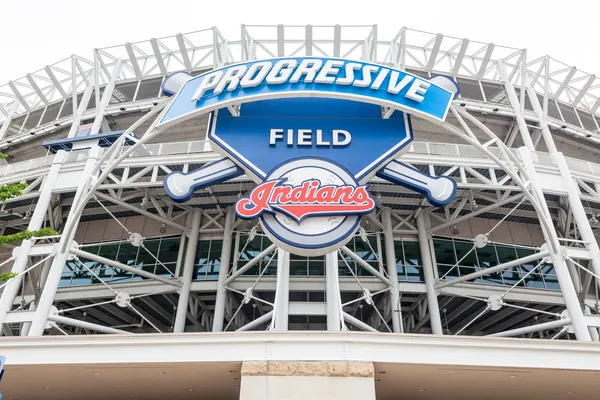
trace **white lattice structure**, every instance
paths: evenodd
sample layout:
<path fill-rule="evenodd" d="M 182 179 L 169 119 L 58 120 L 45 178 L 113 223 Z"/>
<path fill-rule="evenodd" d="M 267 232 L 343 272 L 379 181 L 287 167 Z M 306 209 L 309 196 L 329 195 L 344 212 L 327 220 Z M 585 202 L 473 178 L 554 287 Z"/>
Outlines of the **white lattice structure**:
<path fill-rule="evenodd" d="M 3 336 L 38 336 L 30 339 L 6 338 L 8 358 L 18 365 L 37 364 L 21 354 L 27 349 L 46 364 L 50 353 L 40 353 L 48 338 L 58 344 L 68 364 L 118 363 L 119 336 L 93 337 L 79 335 L 124 334 L 141 350 L 131 352 L 132 362 L 244 362 L 256 360 L 338 360 L 371 362 L 379 372 L 386 363 L 403 363 L 422 364 L 522 368 L 599 369 L 589 359 L 599 351 L 593 344 L 560 342 L 556 339 L 598 342 L 600 322 L 600 250 L 597 243 L 600 213 L 600 83 L 591 75 L 547 56 L 530 61 L 525 50 L 402 28 L 394 38 L 380 38 L 376 26 L 242 26 L 239 38 L 226 38 L 215 28 L 94 50 L 94 60 L 73 56 L 0 86 L 0 149 L 11 157 L 0 168 L 0 184 L 28 182 L 22 195 L 0 206 L 0 226 L 5 234 L 51 226 L 59 236 L 31 239 L 1 252 L 0 272 L 12 270 L 19 275 L 1 286 L 0 321 Z M 453 177 L 459 188 L 455 201 L 443 208 L 431 207 L 422 196 L 374 177 L 369 188 L 377 200 L 377 210 L 365 218 L 352 241 L 338 253 L 324 257 L 298 258 L 270 243 L 258 225 L 236 218 L 230 206 L 255 185 L 245 175 L 208 188 L 181 205 L 170 200 L 163 189 L 163 176 L 174 170 L 187 172 L 220 158 L 206 137 L 207 116 L 201 116 L 161 131 L 155 129 L 156 118 L 170 100 L 161 94 L 161 82 L 170 73 L 183 70 L 195 75 L 229 64 L 258 59 L 295 56 L 348 58 L 389 65 L 426 78 L 439 74 L 454 78 L 461 90 L 445 123 L 436 125 L 414 118 L 415 141 L 400 159 L 431 175 Z M 40 145 L 43 141 L 76 137 L 83 128 L 95 133 L 126 131 L 111 147 L 69 148 L 51 152 Z M 88 339 L 107 352 L 84 358 L 69 350 L 69 343 L 84 343 Z M 330 336 L 301 335 L 307 330 L 335 331 Z M 395 398 L 379 383 L 377 398 Z M 451 360 L 456 349 L 464 346 L 465 360 Z M 553 350 L 562 352 L 564 363 L 548 358 Z M 241 356 L 222 355 L 227 343 Z M 147 350 L 165 344 L 175 353 Z M 494 349 L 502 348 L 512 357 L 505 361 Z M 205 352 L 192 357 L 191 342 Z M 211 335 L 176 335 L 185 332 L 216 332 Z M 255 336 L 227 333 L 231 331 L 255 331 Z M 130 132 L 140 140 L 125 142 Z M 204 349 L 203 337 L 215 348 Z M 534 357 L 519 353 L 529 347 Z M 522 338 L 523 342 L 506 340 L 501 337 Z"/>

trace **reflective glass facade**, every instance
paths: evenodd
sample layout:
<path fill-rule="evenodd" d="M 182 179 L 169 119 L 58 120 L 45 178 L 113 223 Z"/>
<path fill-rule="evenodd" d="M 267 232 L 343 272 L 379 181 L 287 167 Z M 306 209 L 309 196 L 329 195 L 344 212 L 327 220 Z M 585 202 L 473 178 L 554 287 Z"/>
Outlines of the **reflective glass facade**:
<path fill-rule="evenodd" d="M 533 254 L 534 249 L 513 245 L 488 244 L 485 248 L 472 250 L 473 242 L 449 238 L 434 238 L 433 243 L 439 276 L 449 280 Z M 83 250 L 165 277 L 170 277 L 175 274 L 180 244 L 179 236 L 144 240 L 145 249 L 135 247 L 127 242 L 99 244 L 84 247 Z M 527 274 L 537 265 L 537 261 L 475 279 L 475 283 L 512 286 L 527 275 L 518 285 L 524 287 L 558 290 L 559 286 L 552 264 L 542 263 L 536 272 Z M 399 281 L 424 282 L 422 261 L 419 242 L 410 240 L 396 240 L 395 245 L 396 265 Z M 193 280 L 217 280 L 220 268 L 222 239 L 199 240 L 196 252 Z M 354 237 L 346 246 L 379 271 L 385 264 L 383 244 L 375 235 L 368 235 L 365 242 L 361 237 Z M 270 239 L 257 234 L 250 242 L 247 235 L 241 235 L 240 240 L 240 253 L 232 255 L 233 269 L 239 269 L 271 245 Z M 291 254 L 290 259 L 290 276 L 325 276 L 325 257 L 304 257 Z M 81 259 L 84 264 L 106 283 L 141 280 L 145 278 L 97 262 Z M 97 278 L 75 260 L 67 261 L 60 286 L 73 286 L 99 283 Z M 273 252 L 247 271 L 244 275 L 255 276 L 261 274 L 274 276 L 277 272 L 277 253 Z M 339 276 L 368 276 L 372 275 L 344 253 L 344 262 L 339 260 Z M 160 263 L 152 256 L 157 255 Z"/>

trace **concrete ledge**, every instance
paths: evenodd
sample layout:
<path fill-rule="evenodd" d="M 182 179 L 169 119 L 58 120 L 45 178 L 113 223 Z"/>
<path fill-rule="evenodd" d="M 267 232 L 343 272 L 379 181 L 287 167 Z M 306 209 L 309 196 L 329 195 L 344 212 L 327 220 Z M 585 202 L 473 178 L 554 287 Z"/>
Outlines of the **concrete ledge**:
<path fill-rule="evenodd" d="M 389 363 L 517 368 L 563 369 L 600 371 L 600 343 L 556 340 L 498 338 L 464 336 L 448 336 L 355 332 L 293 332 L 249 332 L 115 335 L 20 337 L 0 337 L 0 351 L 7 359 L 7 365 L 74 364 L 112 364 L 188 362 L 302 361 L 310 362 L 328 360 L 359 362 Z"/>
<path fill-rule="evenodd" d="M 335 361 L 316 361 L 312 362 L 300 361 L 247 361 L 242 363 L 241 376 L 312 376 L 335 377 L 374 377 L 374 368 L 373 363 L 369 362 Z"/>

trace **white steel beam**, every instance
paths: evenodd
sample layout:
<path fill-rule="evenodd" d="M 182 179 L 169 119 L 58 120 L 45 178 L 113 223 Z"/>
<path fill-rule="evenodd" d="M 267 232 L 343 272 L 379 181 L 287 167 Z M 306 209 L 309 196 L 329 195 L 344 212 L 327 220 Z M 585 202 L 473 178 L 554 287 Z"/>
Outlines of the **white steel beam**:
<path fill-rule="evenodd" d="M 131 43 L 127 42 L 125 45 L 126 51 L 130 60 L 132 68 L 137 79 L 141 79 L 142 77 L 142 72 L 139 65 L 138 61 Z M 114 71 L 113 74 L 114 76 Z"/>
<path fill-rule="evenodd" d="M 392 331 L 399 333 L 403 333 L 401 306 L 397 270 L 397 260 L 395 252 L 394 237 L 391 211 L 389 207 L 384 207 L 381 218 L 383 224 L 386 261 L 386 268 L 391 281 L 390 304 L 390 308 L 392 324 Z"/>
<path fill-rule="evenodd" d="M 437 34 L 435 40 L 429 59 L 427 65 L 427 70 L 430 71 L 434 68 L 437 56 L 441 46 L 443 39 L 443 35 L 441 34 Z"/>
<path fill-rule="evenodd" d="M 339 288 L 339 281 L 338 272 L 339 268 L 338 263 L 338 252 L 335 251 L 326 255 L 326 299 L 327 321 L 327 331 L 341 331 L 343 325 L 341 300 Z"/>
<path fill-rule="evenodd" d="M 31 111 L 30 105 L 27 102 L 16 86 L 13 81 L 8 81 L 8 85 L 14 94 L 17 99 L 25 109 L 27 112 Z"/>
<path fill-rule="evenodd" d="M 182 282 L 183 284 L 180 290 L 175 320 L 173 330 L 173 332 L 184 332 L 187 315 L 188 304 L 190 295 L 190 291 L 194 270 L 196 250 L 197 247 L 201 221 L 202 211 L 201 209 L 195 209 L 192 214 L 189 237 L 187 243 L 182 278 Z"/>
<path fill-rule="evenodd" d="M 276 291 L 275 295 L 273 321 L 272 326 L 274 331 L 288 331 L 289 313 L 289 295 L 290 273 L 289 269 L 290 259 L 290 253 L 282 249 L 278 249 L 277 260 L 277 272 Z"/>
<path fill-rule="evenodd" d="M 476 272 L 462 276 L 456 278 L 448 281 L 444 281 L 435 285 L 435 289 L 440 289 L 463 282 L 476 279 L 480 277 L 492 274 L 498 272 L 520 265 L 529 263 L 540 259 L 549 256 L 550 252 L 546 250 L 541 251 L 541 252 L 517 259 L 488 268 L 486 268 Z"/>
<path fill-rule="evenodd" d="M 350 257 L 353 260 L 363 268 L 380 279 L 382 281 L 392 287 L 392 282 L 380 272 L 373 267 L 346 246 L 343 246 L 340 250 Z"/>
<path fill-rule="evenodd" d="M 107 327 L 100 325 L 74 319 L 52 314 L 48 315 L 48 320 L 58 323 L 69 325 L 80 328 L 85 329 L 96 331 L 101 333 L 110 334 L 127 334 L 131 335 L 132 333 L 118 329 Z"/>
<path fill-rule="evenodd" d="M 452 74 L 454 75 L 458 75 L 464 59 L 467 50 L 470 43 L 468 39 L 463 39 L 462 42 L 459 52 L 453 66 L 452 70 Z"/>
<path fill-rule="evenodd" d="M 214 316 L 212 331 L 215 332 L 219 332 L 223 331 L 225 314 L 226 298 L 227 294 L 225 286 L 225 281 L 229 273 L 232 247 L 232 234 L 235 217 L 233 208 L 228 207 L 226 213 L 224 230 L 223 235 L 221 258 L 217 288 L 217 293 L 215 305 Z"/>
<path fill-rule="evenodd" d="M 15 100 L 11 105 L 10 110 L 9 108 L 8 114 L 5 120 L 0 128 L 0 140 L 4 138 L 7 132 L 12 120 L 12 118 L 15 114 L 17 110 L 19 105 L 19 101 Z"/>
<path fill-rule="evenodd" d="M 40 99 L 45 105 L 49 105 L 49 101 L 33 78 L 31 74 L 26 74 L 26 78 L 28 82 L 29 82 L 33 89 Z"/>
<path fill-rule="evenodd" d="M 424 213 L 420 211 L 416 218 L 418 233 L 419 244 L 422 258 L 424 278 L 427 290 L 427 301 L 432 333 L 438 335 L 443 335 L 443 329 L 440 315 L 439 306 L 435 284 L 434 265 L 431 253 L 430 240 L 427 231 L 427 223 Z"/>
<path fill-rule="evenodd" d="M 555 91 L 554 96 L 555 99 L 559 99 L 564 90 L 565 90 L 573 77 L 577 71 L 577 67 L 571 67 L 569 71 L 561 84 L 557 90 Z"/>
<path fill-rule="evenodd" d="M 565 319 L 561 319 L 554 321 L 532 325 L 507 331 L 500 332 L 488 335 L 488 337 L 513 337 L 546 330 L 560 328 L 571 324 L 571 320 L 567 318 Z"/>
<path fill-rule="evenodd" d="M 575 107 L 577 107 L 592 85 L 595 81 L 596 80 L 596 76 L 592 74 L 593 75 L 590 75 L 588 79 L 584 85 L 580 90 L 577 96 L 572 100 L 571 104 Z"/>
<path fill-rule="evenodd" d="M 67 94 L 61 84 L 52 70 L 49 66 L 45 66 L 44 69 L 46 73 L 56 89 L 60 94 L 62 98 L 66 98 Z"/>
<path fill-rule="evenodd" d="M 305 30 L 305 55 L 308 56 L 312 56 L 313 44 L 313 29 L 312 25 L 306 25 Z"/>
<path fill-rule="evenodd" d="M 114 268 L 121 269 L 130 273 L 154 280 L 173 286 L 180 288 L 182 287 L 181 283 L 175 280 L 165 278 L 161 276 L 148 272 L 144 270 L 129 266 L 114 260 L 109 259 L 98 255 L 93 254 L 77 248 L 71 248 L 70 253 L 79 257 L 95 261 L 99 263 L 108 265 Z"/>
<path fill-rule="evenodd" d="M 158 67 L 162 75 L 166 75 L 167 71 L 157 39 L 154 38 L 150 40 L 151 46 L 153 50 Z"/>
<path fill-rule="evenodd" d="M 477 75 L 479 79 L 483 78 L 485 74 L 491 57 L 494 50 L 495 46 L 493 43 L 489 43 L 483 59 L 482 61 Z"/>
<path fill-rule="evenodd" d="M 179 47 L 181 58 L 187 71 L 191 71 L 192 67 L 191 61 L 189 56 L 183 35 L 181 33 L 176 35 L 176 39 Z"/>

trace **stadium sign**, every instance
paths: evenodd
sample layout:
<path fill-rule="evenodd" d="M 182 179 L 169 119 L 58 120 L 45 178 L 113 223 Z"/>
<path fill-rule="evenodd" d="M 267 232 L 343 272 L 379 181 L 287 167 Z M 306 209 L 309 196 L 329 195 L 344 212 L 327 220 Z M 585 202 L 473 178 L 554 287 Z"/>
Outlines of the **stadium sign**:
<path fill-rule="evenodd" d="M 452 81 L 443 77 L 427 80 L 396 69 L 369 63 L 327 58 L 290 58 L 257 61 L 229 66 L 192 78 L 186 74 L 174 74 L 163 82 L 163 92 L 175 95 L 171 104 L 162 114 L 160 124 L 165 126 L 205 113 L 210 113 L 207 136 L 213 146 L 225 158 L 188 173 L 176 171 L 169 174 L 164 181 L 165 190 L 174 201 L 187 202 L 197 190 L 245 174 L 257 183 L 256 187 L 235 203 L 235 211 L 240 218 L 259 218 L 264 231 L 274 243 L 291 252 L 303 255 L 323 255 L 345 244 L 356 230 L 363 215 L 373 211 L 376 203 L 368 190 L 368 183 L 375 175 L 423 194 L 434 206 L 443 206 L 451 202 L 456 190 L 456 183 L 448 177 L 432 177 L 395 160 L 413 139 L 410 114 L 417 115 L 434 122 L 443 121 L 456 92 Z"/>

